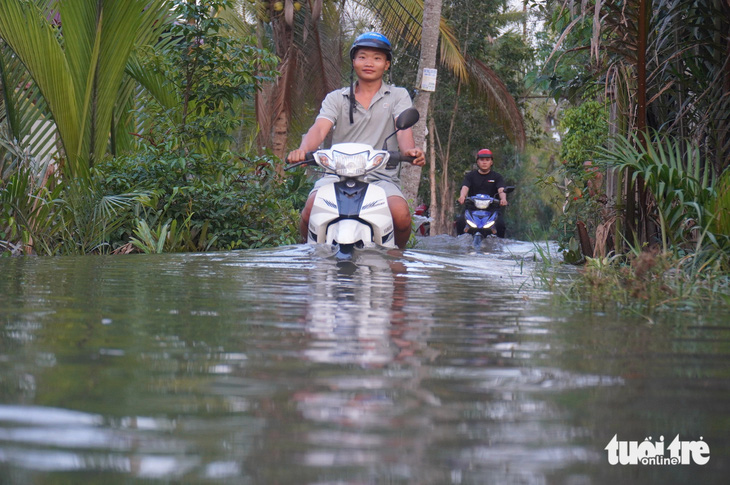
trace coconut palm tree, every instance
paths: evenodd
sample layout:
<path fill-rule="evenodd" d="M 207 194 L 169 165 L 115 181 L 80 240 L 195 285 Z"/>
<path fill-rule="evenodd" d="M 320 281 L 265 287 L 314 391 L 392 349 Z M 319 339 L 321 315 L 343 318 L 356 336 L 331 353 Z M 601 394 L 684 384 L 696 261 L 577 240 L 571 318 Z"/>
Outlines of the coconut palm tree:
<path fill-rule="evenodd" d="M 47 109 L 41 111 L 37 102 L 32 107 L 40 120 L 51 119 L 62 144 L 65 159 L 64 172 L 70 179 L 88 179 L 90 167 L 108 152 L 116 106 L 124 106 L 133 93 L 125 87 L 125 69 L 136 47 L 155 40 L 169 12 L 166 0 L 78 0 L 74 1 L 38 0 L 32 2 L 17 0 L 4 0 L 0 5 L 0 37 L 12 54 L 4 53 L 5 65 L 9 58 L 20 62 L 33 82 L 25 85 L 17 84 L 19 78 L 5 78 L 3 82 L 7 113 L 9 106 L 23 107 L 22 103 L 7 103 L 24 95 L 27 99 L 37 88 Z M 23 134 L 20 120 L 29 115 L 30 109 L 23 114 L 11 113 L 7 118 L 15 137 Z"/>

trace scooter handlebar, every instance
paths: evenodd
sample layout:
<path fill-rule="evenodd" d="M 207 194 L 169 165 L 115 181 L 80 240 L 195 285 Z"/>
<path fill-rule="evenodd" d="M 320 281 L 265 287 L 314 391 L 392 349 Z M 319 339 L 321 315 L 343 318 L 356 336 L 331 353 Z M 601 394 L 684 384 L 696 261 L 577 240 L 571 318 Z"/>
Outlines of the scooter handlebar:
<path fill-rule="evenodd" d="M 396 168 L 399 163 L 404 162 L 412 163 L 417 157 L 409 156 L 405 155 L 398 151 L 388 151 L 390 156 L 386 166 L 387 169 L 391 169 Z"/>
<path fill-rule="evenodd" d="M 306 152 L 305 156 L 305 160 L 299 162 L 293 163 L 289 162 L 288 155 L 285 161 L 289 164 L 285 169 L 285 171 L 301 166 L 308 165 L 312 165 L 316 164 L 314 157 L 315 151 L 309 151 L 311 152 Z"/>
<path fill-rule="evenodd" d="M 417 158 L 415 157 L 405 155 L 398 151 L 389 151 L 389 159 L 386 165 L 386 169 L 391 169 L 396 168 L 399 163 L 404 162 L 412 163 Z M 298 162 L 289 164 L 284 170 L 288 170 L 305 165 L 315 165 L 316 163 L 314 157 L 315 151 L 306 152 L 306 156 L 305 160 Z M 288 157 L 285 162 L 289 163 Z"/>

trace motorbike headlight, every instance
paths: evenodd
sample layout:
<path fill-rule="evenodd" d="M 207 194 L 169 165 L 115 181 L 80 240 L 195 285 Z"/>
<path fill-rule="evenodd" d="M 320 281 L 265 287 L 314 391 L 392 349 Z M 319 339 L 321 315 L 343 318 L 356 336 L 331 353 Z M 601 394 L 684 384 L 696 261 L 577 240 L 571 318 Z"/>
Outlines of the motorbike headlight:
<path fill-rule="evenodd" d="M 367 164 L 367 158 L 368 152 L 363 152 L 352 154 L 334 151 L 333 152 L 333 156 L 336 168 L 335 172 L 341 176 L 351 176 L 349 177 L 364 175 Z"/>
<path fill-rule="evenodd" d="M 469 226 L 473 228 L 477 228 L 477 225 L 473 222 L 474 221 L 468 220 L 466 221 Z"/>
<path fill-rule="evenodd" d="M 335 162 L 332 158 L 327 152 L 323 151 L 318 151 L 316 154 L 316 160 L 318 164 L 329 171 L 336 172 L 337 168 Z"/>
<path fill-rule="evenodd" d="M 350 153 L 334 150 L 323 150 L 317 152 L 317 161 L 323 168 L 340 176 L 351 177 L 361 176 L 378 168 L 385 163 L 389 157 L 388 152 L 379 151 L 372 154 L 369 150 L 355 153 Z"/>
<path fill-rule="evenodd" d="M 485 228 L 491 228 L 495 223 L 495 221 L 491 221 L 485 225 Z"/>
<path fill-rule="evenodd" d="M 373 171 L 375 170 L 385 163 L 386 163 L 389 158 L 389 154 L 386 152 L 376 152 L 368 159 L 368 163 L 365 170 L 367 172 Z"/>
<path fill-rule="evenodd" d="M 475 199 L 474 202 L 477 209 L 483 210 L 488 208 L 492 200 L 488 199 Z"/>

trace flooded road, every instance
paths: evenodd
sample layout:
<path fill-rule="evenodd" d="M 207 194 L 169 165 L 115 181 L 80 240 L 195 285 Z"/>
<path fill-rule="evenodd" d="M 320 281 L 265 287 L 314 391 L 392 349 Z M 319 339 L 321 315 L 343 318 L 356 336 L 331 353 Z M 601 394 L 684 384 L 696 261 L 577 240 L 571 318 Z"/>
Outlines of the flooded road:
<path fill-rule="evenodd" d="M 726 483 L 730 470 L 730 325 L 727 313 L 669 315 L 649 325 L 645 319 L 601 314 L 555 304 L 535 278 L 534 245 L 515 241 L 486 241 L 482 252 L 474 253 L 463 238 L 425 237 L 414 250 L 362 252 L 354 264 L 338 265 L 326 250 L 305 246 L 223 253 L 3 259 L 0 267 L 0 484 L 98 483 L 377 484 L 567 484 Z M 690 459 L 686 465 L 610 465 L 611 441 L 662 443 L 667 458 L 676 435 Z"/>

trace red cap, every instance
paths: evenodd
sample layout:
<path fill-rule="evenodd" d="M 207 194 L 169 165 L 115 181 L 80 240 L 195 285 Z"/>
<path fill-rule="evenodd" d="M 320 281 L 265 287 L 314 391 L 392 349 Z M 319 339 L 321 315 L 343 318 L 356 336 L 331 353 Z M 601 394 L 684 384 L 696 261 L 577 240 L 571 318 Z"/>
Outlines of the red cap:
<path fill-rule="evenodd" d="M 492 152 L 488 149 L 482 149 L 478 151 L 477 158 L 492 158 Z"/>

